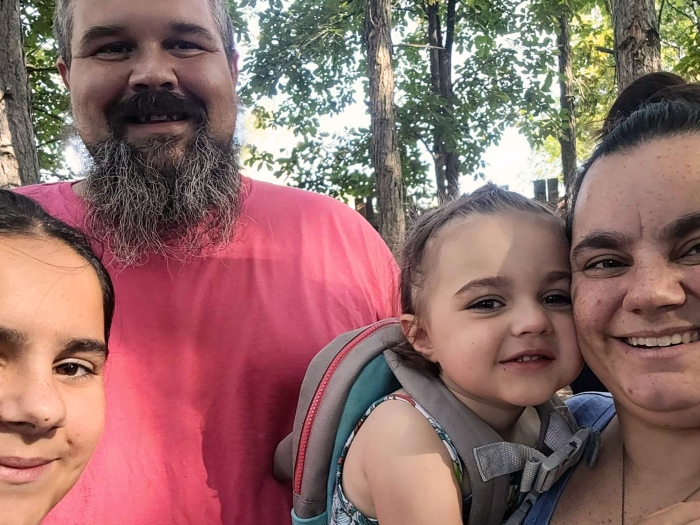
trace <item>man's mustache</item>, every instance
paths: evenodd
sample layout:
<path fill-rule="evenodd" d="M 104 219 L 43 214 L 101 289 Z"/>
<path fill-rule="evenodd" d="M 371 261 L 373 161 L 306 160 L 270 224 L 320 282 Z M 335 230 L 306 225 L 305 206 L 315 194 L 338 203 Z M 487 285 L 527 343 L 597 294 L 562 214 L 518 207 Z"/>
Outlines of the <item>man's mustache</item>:
<path fill-rule="evenodd" d="M 164 117 L 169 121 L 192 120 L 197 128 L 202 127 L 208 123 L 205 104 L 198 98 L 192 95 L 182 95 L 163 90 L 137 93 L 129 98 L 117 102 L 107 109 L 107 118 L 111 128 L 117 137 L 121 137 L 127 125 L 151 122 L 162 122 Z"/>

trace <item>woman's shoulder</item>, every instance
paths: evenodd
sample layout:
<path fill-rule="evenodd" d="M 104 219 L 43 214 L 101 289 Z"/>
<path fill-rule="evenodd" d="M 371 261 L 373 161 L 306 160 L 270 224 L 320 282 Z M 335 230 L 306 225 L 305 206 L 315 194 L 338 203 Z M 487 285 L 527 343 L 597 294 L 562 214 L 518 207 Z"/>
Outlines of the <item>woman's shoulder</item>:
<path fill-rule="evenodd" d="M 615 414 L 615 408 L 612 395 L 608 393 L 591 392 L 576 395 L 568 399 L 566 403 L 579 426 L 586 426 L 591 427 L 597 430 L 602 430 L 611 421 Z"/>

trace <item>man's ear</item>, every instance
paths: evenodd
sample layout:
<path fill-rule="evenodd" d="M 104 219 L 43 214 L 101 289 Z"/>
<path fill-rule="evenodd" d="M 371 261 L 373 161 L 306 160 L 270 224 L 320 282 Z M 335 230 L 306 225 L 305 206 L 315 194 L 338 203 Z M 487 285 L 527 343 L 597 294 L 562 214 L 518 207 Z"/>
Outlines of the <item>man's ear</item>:
<path fill-rule="evenodd" d="M 70 70 L 62 57 L 57 60 L 57 67 L 66 88 L 70 93 Z"/>
<path fill-rule="evenodd" d="M 435 354 L 428 331 L 420 325 L 419 321 L 415 315 L 411 314 L 403 314 L 400 318 L 401 329 L 405 337 L 415 350 L 428 360 L 432 362 L 438 362 Z"/>
<path fill-rule="evenodd" d="M 234 85 L 236 85 L 238 80 L 239 72 L 238 65 L 239 55 L 235 50 L 229 64 L 232 78 Z"/>

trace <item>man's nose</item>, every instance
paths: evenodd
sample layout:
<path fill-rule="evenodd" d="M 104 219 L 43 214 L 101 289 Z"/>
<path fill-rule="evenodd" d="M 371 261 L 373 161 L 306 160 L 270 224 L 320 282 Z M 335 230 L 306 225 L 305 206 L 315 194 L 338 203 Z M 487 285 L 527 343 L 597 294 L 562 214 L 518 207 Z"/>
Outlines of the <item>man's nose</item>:
<path fill-rule="evenodd" d="M 4 427 L 8 430 L 27 436 L 40 436 L 53 429 L 64 425 L 66 418 L 66 407 L 62 396 L 55 383 L 53 371 L 49 370 L 44 372 L 28 368 L 15 367 L 10 371 L 0 371 L 0 428 Z"/>
<path fill-rule="evenodd" d="M 129 81 L 129 87 L 134 92 L 152 91 L 159 90 L 175 91 L 178 86 L 177 76 L 175 70 L 174 57 L 161 48 L 147 48 L 140 51 L 137 55 L 132 58 L 133 62 L 133 67 Z"/>

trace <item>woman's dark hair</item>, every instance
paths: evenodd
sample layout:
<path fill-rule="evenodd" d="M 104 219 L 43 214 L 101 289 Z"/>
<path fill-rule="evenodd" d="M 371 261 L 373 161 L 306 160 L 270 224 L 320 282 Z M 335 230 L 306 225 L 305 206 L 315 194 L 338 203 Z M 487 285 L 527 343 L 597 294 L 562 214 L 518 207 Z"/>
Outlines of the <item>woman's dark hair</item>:
<path fill-rule="evenodd" d="M 50 215 L 37 203 L 28 197 L 6 190 L 0 189 L 0 235 L 34 236 L 43 237 L 60 241 L 69 247 L 84 259 L 95 271 L 102 291 L 104 320 L 105 342 L 108 342 L 115 305 L 115 298 L 112 282 L 105 268 L 93 251 L 87 239 L 82 233 Z"/>
<path fill-rule="evenodd" d="M 430 253 L 434 251 L 433 243 L 443 228 L 454 221 L 477 215 L 491 215 L 511 211 L 521 211 L 537 213 L 557 218 L 556 212 L 545 205 L 516 193 L 502 189 L 490 182 L 470 194 L 465 195 L 422 214 L 412 223 L 398 256 L 401 269 L 400 280 L 401 313 L 414 315 L 418 323 L 425 310 L 425 301 L 423 289 L 430 276 L 430 269 L 435 266 Z M 401 359 L 408 365 L 435 375 L 439 373 L 439 365 L 426 359 L 407 342 L 394 349 Z"/>
<path fill-rule="evenodd" d="M 648 74 L 641 77 L 631 84 L 619 95 L 608 113 L 599 136 L 599 142 L 592 155 L 574 179 L 571 191 L 570 208 L 567 218 L 567 235 L 571 240 L 576 201 L 584 179 L 593 164 L 600 158 L 619 153 L 623 153 L 651 140 L 671 137 L 693 133 L 700 133 L 700 84 L 687 82 L 681 77 L 671 73 L 662 72 Z"/>

